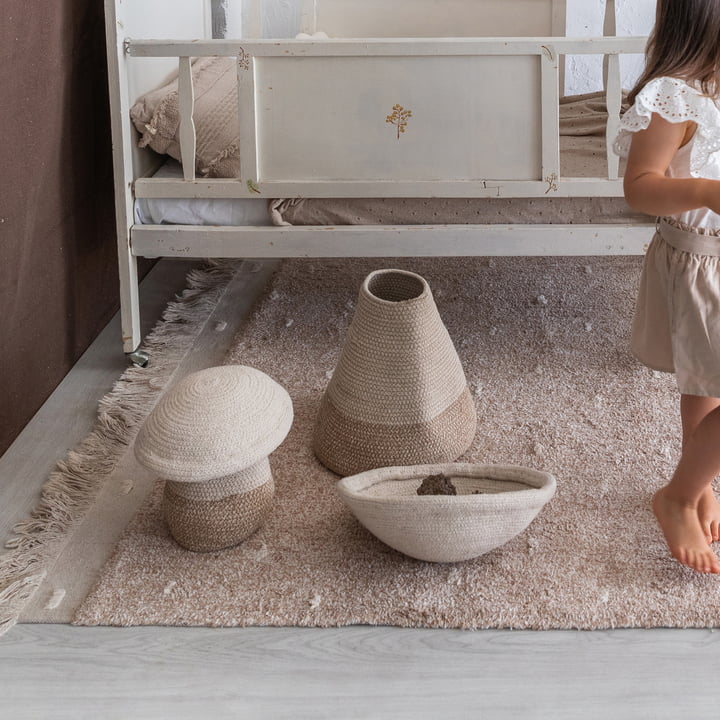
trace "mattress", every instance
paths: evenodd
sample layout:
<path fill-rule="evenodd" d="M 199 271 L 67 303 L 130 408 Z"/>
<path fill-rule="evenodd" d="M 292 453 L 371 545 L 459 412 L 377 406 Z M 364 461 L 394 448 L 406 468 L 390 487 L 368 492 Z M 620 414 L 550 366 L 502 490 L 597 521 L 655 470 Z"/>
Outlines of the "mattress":
<path fill-rule="evenodd" d="M 261 199 L 138 199 L 135 205 L 136 222 L 144 224 L 176 224 L 232 226 L 283 225 L 356 225 L 515 224 L 590 224 L 647 222 L 647 216 L 631 210 L 622 197 L 542 198 L 302 198 L 265 200 Z M 607 118 L 603 93 L 591 93 L 562 99 L 560 109 L 560 145 L 561 175 L 565 177 L 607 177 L 605 130 Z M 182 177 L 182 168 L 175 160 L 169 160 L 154 177 Z"/>

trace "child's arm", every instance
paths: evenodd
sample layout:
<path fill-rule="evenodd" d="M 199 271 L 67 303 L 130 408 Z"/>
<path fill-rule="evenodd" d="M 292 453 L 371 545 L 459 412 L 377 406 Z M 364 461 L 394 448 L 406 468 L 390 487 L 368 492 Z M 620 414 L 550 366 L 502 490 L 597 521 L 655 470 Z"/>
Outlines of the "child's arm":
<path fill-rule="evenodd" d="M 624 176 L 624 191 L 627 202 L 633 209 L 653 215 L 671 215 L 705 206 L 720 214 L 720 181 L 697 178 L 668 178 L 665 173 L 676 152 L 692 135 L 696 125 L 689 121 L 672 123 L 653 113 L 649 127 L 633 135 Z"/>

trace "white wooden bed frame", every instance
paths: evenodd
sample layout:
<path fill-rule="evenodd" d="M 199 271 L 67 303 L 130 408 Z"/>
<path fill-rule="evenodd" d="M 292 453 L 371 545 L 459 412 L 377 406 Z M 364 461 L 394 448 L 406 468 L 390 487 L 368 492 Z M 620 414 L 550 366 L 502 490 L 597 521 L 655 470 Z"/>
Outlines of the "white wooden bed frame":
<path fill-rule="evenodd" d="M 262 39 L 260 0 L 245 0 L 242 39 L 211 39 L 210 0 L 106 0 L 110 97 L 115 168 L 117 225 L 124 351 L 131 353 L 140 345 L 137 257 L 259 258 L 282 257 L 637 254 L 648 241 L 653 223 L 587 224 L 236 227 L 134 224 L 134 198 L 453 197 L 622 197 L 617 160 L 608 146 L 608 177 L 570 178 L 560 176 L 558 108 L 564 55 L 604 55 L 608 110 L 608 138 L 614 137 L 621 105 L 620 54 L 644 52 L 645 37 L 615 37 L 615 0 L 608 0 L 604 37 L 565 38 L 565 0 L 305 0 L 303 31 L 327 31 L 331 40 Z M 236 56 L 240 105 L 240 177 L 229 179 L 195 178 L 194 162 L 183 163 L 184 179 L 149 178 L 159 156 L 137 148 L 137 135 L 129 119 L 129 108 L 140 94 L 160 85 L 172 69 L 179 69 L 182 157 L 195 158 L 191 56 Z M 406 134 L 396 133 L 384 120 L 396 103 L 413 109 Z M 479 26 L 488 30 L 485 37 L 447 37 Z M 349 28 L 372 37 L 339 39 Z M 378 37 L 389 32 L 403 37 Z"/>

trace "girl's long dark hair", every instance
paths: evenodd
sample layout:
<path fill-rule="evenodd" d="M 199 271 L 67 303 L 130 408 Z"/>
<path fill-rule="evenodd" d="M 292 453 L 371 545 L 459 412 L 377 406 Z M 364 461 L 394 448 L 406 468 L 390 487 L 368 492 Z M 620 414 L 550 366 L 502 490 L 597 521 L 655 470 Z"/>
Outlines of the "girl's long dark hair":
<path fill-rule="evenodd" d="M 646 64 L 643 74 L 629 94 L 628 99 L 631 104 L 640 89 L 654 78 L 666 76 L 680 78 L 697 86 L 704 94 L 714 97 L 720 93 L 720 0 L 658 0 L 656 23 L 650 35 L 646 51 Z"/>

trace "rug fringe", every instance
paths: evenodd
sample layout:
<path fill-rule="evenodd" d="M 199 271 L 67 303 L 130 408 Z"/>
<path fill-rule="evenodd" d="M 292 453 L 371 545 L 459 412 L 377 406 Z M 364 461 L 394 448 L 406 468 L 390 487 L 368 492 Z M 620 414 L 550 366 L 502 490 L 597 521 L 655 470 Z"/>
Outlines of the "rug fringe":
<path fill-rule="evenodd" d="M 208 261 L 208 267 L 187 273 L 188 288 L 168 306 L 159 322 L 145 340 L 141 348 L 151 355 L 151 364 L 145 368 L 134 366 L 128 368 L 99 403 L 96 423 L 91 433 L 56 466 L 43 487 L 40 500 L 29 518 L 13 527 L 15 535 L 4 545 L 10 551 L 0 556 L 0 636 L 8 631 L 17 621 L 23 609 L 46 577 L 48 564 L 58 557 L 71 532 L 84 517 L 105 481 L 119 462 L 140 424 L 152 408 L 184 356 L 193 345 L 243 261 Z"/>

